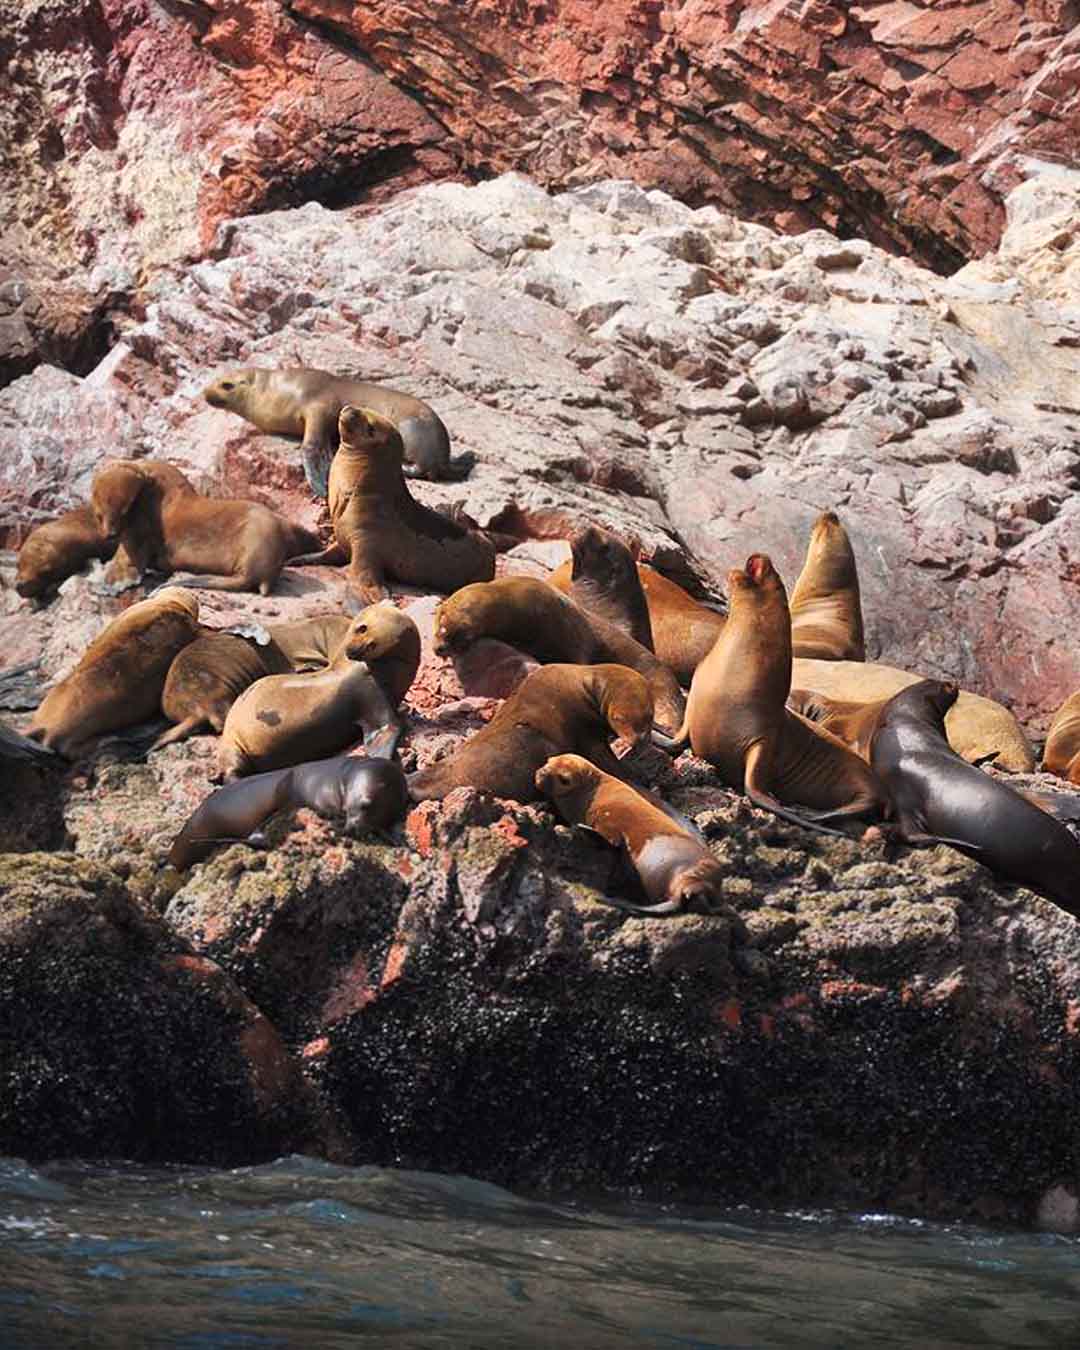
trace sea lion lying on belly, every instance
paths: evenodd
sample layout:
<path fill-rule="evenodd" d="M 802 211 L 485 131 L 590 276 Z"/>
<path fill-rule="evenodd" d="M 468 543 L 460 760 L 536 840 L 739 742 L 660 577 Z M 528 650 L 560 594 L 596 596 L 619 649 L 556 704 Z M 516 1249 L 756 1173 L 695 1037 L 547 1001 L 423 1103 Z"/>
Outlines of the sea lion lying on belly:
<path fill-rule="evenodd" d="M 39 598 L 59 585 L 63 580 L 77 572 L 90 560 L 109 558 L 115 550 L 116 542 L 105 537 L 100 529 L 92 507 L 85 504 L 35 528 L 19 548 L 15 588 L 18 594 L 25 598 Z"/>

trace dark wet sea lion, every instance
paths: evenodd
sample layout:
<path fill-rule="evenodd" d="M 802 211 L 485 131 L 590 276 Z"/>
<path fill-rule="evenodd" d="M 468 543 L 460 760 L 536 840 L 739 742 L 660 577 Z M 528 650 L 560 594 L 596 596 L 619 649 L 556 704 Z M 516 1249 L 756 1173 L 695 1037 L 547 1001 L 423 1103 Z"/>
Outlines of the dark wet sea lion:
<path fill-rule="evenodd" d="M 233 704 L 225 721 L 218 754 L 219 772 L 227 779 L 299 763 L 310 757 L 345 749 L 363 734 L 365 748 L 372 757 L 391 757 L 402 729 L 395 710 L 414 679 L 420 657 L 420 637 L 414 621 L 390 604 L 378 604 L 367 608 L 355 618 L 334 662 L 323 671 L 267 676 L 252 683 Z"/>
<path fill-rule="evenodd" d="M 1041 766 L 1045 771 L 1055 774 L 1074 783 L 1080 783 L 1080 691 L 1067 698 L 1055 715 L 1048 733 Z"/>
<path fill-rule="evenodd" d="M 1055 902 L 1071 914 L 1080 916 L 1080 845 L 1063 825 L 1000 781 L 960 758 L 950 747 L 944 733 L 944 716 L 957 697 L 957 686 L 927 679 L 894 695 L 882 712 L 871 746 L 871 763 L 891 795 L 900 839 L 912 844 L 949 842 L 1003 878 L 1026 887 Z"/>
<path fill-rule="evenodd" d="M 686 701 L 674 675 L 649 651 L 620 628 L 597 615 L 588 614 L 548 584 L 530 577 L 511 576 L 463 587 L 440 604 L 435 615 L 434 648 L 439 655 L 459 655 L 479 639 L 494 639 L 514 646 L 540 661 L 576 664 L 620 664 L 636 670 L 647 680 L 652 695 L 656 726 L 670 736 L 681 724 Z"/>
<path fill-rule="evenodd" d="M 299 563 L 347 562 L 350 603 L 358 608 L 388 596 L 387 578 L 444 592 L 494 576 L 496 550 L 487 538 L 422 505 L 411 496 L 401 471 L 402 440 L 390 421 L 376 413 L 349 405 L 342 409 L 339 421 L 340 445 L 330 470 L 329 507 L 336 543 L 320 553 L 293 560 Z"/>
<path fill-rule="evenodd" d="M 636 641 L 651 652 L 654 648 L 648 606 L 635 561 L 628 548 L 613 535 L 593 525 L 577 532 L 570 540 L 572 557 L 547 578 L 549 584 L 570 597 L 580 608 L 624 629 Z"/>
<path fill-rule="evenodd" d="M 569 752 L 579 754 L 619 778 L 623 774 L 608 742 L 615 735 L 637 746 L 648 736 L 653 720 L 652 698 L 643 676 L 625 667 L 611 664 L 588 665 L 555 663 L 534 670 L 502 705 L 490 722 L 447 758 L 409 776 L 409 794 L 415 801 L 443 797 L 457 786 L 469 786 L 523 802 L 540 799 L 534 776 L 550 757 Z"/>
<path fill-rule="evenodd" d="M 439 480 L 464 476 L 451 468 L 449 435 L 443 422 L 428 404 L 404 392 L 380 385 L 351 380 L 312 368 L 294 367 L 281 369 L 243 368 L 225 372 L 206 387 L 202 396 L 213 406 L 237 413 L 266 433 L 302 437 L 301 453 L 308 482 L 316 496 L 327 496 L 327 476 L 338 441 L 339 416 L 345 405 L 368 408 L 389 420 L 397 428 L 409 466 L 406 475 Z"/>
<path fill-rule="evenodd" d="M 246 841 L 270 816 L 281 810 L 308 807 L 325 816 L 344 816 L 344 828 L 350 835 L 383 828 L 402 816 L 408 804 L 404 774 L 395 761 L 344 755 L 263 773 L 229 783 L 211 794 L 190 817 L 172 844 L 167 862 L 181 871 L 202 860 L 223 843 Z"/>
<path fill-rule="evenodd" d="M 691 835 L 633 787 L 604 772 L 582 756 L 567 753 L 549 759 L 535 774 L 536 785 L 555 805 L 565 821 L 595 831 L 610 844 L 626 851 L 650 903 L 647 907 L 620 903 L 618 907 L 640 914 L 664 915 L 690 911 L 709 914 L 726 913 L 741 938 L 747 936 L 744 923 L 723 900 L 721 886 L 727 872 L 699 838 Z"/>
<path fill-rule="evenodd" d="M 888 796 L 870 767 L 840 741 L 784 707 L 791 683 L 791 633 L 784 586 L 767 556 L 755 553 L 747 560 L 746 569 L 729 572 L 730 612 L 723 633 L 695 672 L 680 740 L 688 734 L 694 753 L 715 766 L 725 784 L 745 792 L 753 803 L 799 824 L 811 824 L 883 813 Z M 784 801 L 808 809 L 800 813 L 780 804 Z"/>
<path fill-rule="evenodd" d="M 833 511 L 826 511 L 819 516 L 813 528 L 804 565 L 790 599 L 793 657 L 861 662 L 866 658 L 859 584 L 855 557 L 846 531 Z"/>
<path fill-rule="evenodd" d="M 246 590 L 269 594 L 288 559 L 318 545 L 317 537 L 259 503 L 203 497 L 174 466 L 156 460 L 108 461 L 94 478 L 90 499 L 101 533 L 119 539 L 117 555 L 109 569 L 110 580 L 134 583 L 148 570 L 197 573 L 198 577 L 184 582 L 188 589 Z"/>
<path fill-rule="evenodd" d="M 104 559 L 111 556 L 116 546 L 115 540 L 110 540 L 102 534 L 92 507 L 85 504 L 35 528 L 19 548 L 15 589 L 23 598 L 40 598 L 83 567 L 90 559 Z"/>
<path fill-rule="evenodd" d="M 177 653 L 198 636 L 198 599 L 184 588 L 170 587 L 130 607 L 110 623 L 89 646 L 73 671 L 50 690 L 37 710 L 28 735 L 69 758 L 89 739 L 143 722 L 157 714 L 167 673 Z"/>

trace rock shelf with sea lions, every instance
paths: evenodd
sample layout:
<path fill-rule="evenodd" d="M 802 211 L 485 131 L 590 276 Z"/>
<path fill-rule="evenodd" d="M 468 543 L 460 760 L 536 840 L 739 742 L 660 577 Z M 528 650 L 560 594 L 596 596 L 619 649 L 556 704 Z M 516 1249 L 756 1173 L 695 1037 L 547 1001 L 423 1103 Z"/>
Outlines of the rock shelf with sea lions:
<path fill-rule="evenodd" d="M 944 715 L 957 697 L 957 686 L 927 679 L 896 694 L 884 708 L 871 744 L 871 764 L 890 794 L 897 820 L 896 833 L 908 844 L 950 843 L 1005 879 L 1024 886 L 1052 900 L 1073 916 L 1080 916 L 1080 844 L 1063 825 L 1002 782 L 958 757 L 944 735 Z"/>
<path fill-rule="evenodd" d="M 617 778 L 624 774 L 609 746 L 610 737 L 619 737 L 635 747 L 648 738 L 653 722 L 652 698 L 643 676 L 618 664 L 587 665 L 554 662 L 530 673 L 484 728 L 471 737 L 450 756 L 410 775 L 407 783 L 412 800 L 440 799 L 457 787 L 468 786 L 526 803 L 541 798 L 535 780 L 536 773 L 550 757 L 569 752 L 580 754 Z"/>
<path fill-rule="evenodd" d="M 745 791 L 751 802 L 795 823 L 820 827 L 824 821 L 881 815 L 887 808 L 887 795 L 872 769 L 839 740 L 785 707 L 791 684 L 791 632 L 784 584 L 766 555 L 753 554 L 744 569 L 729 572 L 730 613 L 723 633 L 694 675 L 679 742 L 688 735 L 694 753 L 714 765 L 728 786 Z M 783 805 L 784 801 L 809 810 L 800 813 Z"/>
<path fill-rule="evenodd" d="M 656 657 L 622 629 L 595 614 L 587 613 L 549 584 L 530 577 L 510 576 L 463 587 L 440 604 L 435 614 L 434 649 L 438 655 L 459 655 L 480 639 L 492 639 L 513 646 L 540 661 L 576 664 L 616 663 L 638 671 L 648 683 L 654 703 L 655 724 L 663 735 L 672 735 L 681 724 L 685 710 L 685 698 L 676 678 Z"/>
<path fill-rule="evenodd" d="M 398 430 L 409 467 L 403 469 L 405 475 L 440 480 L 463 477 L 467 470 L 455 471 L 450 463 L 450 440 L 445 425 L 429 405 L 407 393 L 381 385 L 356 381 L 312 368 L 294 367 L 281 369 L 244 368 L 227 371 L 205 387 L 203 396 L 212 406 L 237 413 L 265 433 L 302 437 L 301 453 L 307 480 L 315 496 L 327 497 L 329 468 L 339 440 L 339 417 L 344 406 L 367 407 L 390 421 Z"/>
<path fill-rule="evenodd" d="M 385 828 L 403 815 L 408 805 L 404 773 L 395 761 L 343 755 L 258 774 L 232 782 L 211 793 L 190 817 L 172 843 L 167 861 L 180 872 L 205 859 L 219 846 L 237 841 L 260 847 L 265 841 L 255 833 L 268 818 L 280 811 L 307 807 L 326 817 L 344 817 L 344 832 L 355 835 Z"/>
<path fill-rule="evenodd" d="M 110 581 L 133 584 L 149 569 L 166 573 L 192 572 L 200 575 L 183 583 L 190 589 L 271 592 L 287 560 L 319 544 L 315 535 L 259 503 L 206 497 L 198 493 L 182 473 L 169 463 L 152 460 L 115 460 L 107 462 L 94 478 L 90 500 L 101 532 L 120 541 L 109 571 Z"/>
<path fill-rule="evenodd" d="M 84 504 L 34 529 L 19 549 L 15 587 L 17 593 L 24 598 L 41 598 L 70 576 L 81 570 L 89 560 L 110 558 L 116 547 L 116 540 L 107 538 L 101 530 L 91 504 Z"/>
<path fill-rule="evenodd" d="M 746 940 L 746 925 L 724 901 L 721 888 L 727 871 L 700 840 L 684 830 L 632 786 L 604 772 L 582 756 L 565 754 L 551 758 L 535 773 L 536 786 L 548 797 L 568 824 L 585 826 L 616 848 L 625 850 L 649 902 L 646 907 L 615 901 L 617 907 L 641 915 L 664 915 L 692 911 L 707 914 L 726 913 L 738 937 Z"/>
<path fill-rule="evenodd" d="M 343 750 L 362 735 L 369 756 L 391 758 L 402 729 L 395 710 L 414 679 L 420 658 L 420 637 L 414 621 L 390 604 L 377 604 L 358 615 L 332 664 L 323 671 L 268 676 L 255 680 L 231 706 L 221 736 L 218 759 L 221 777 L 228 779 L 299 763 L 311 757 Z"/>
<path fill-rule="evenodd" d="M 322 552 L 291 560 L 295 563 L 348 563 L 349 604 L 360 607 L 388 596 L 387 578 L 444 592 L 495 576 L 495 549 L 487 538 L 422 505 L 411 496 L 402 474 L 402 440 L 390 421 L 374 412 L 346 405 L 339 418 L 340 445 L 330 470 L 329 507 L 336 542 Z"/>
<path fill-rule="evenodd" d="M 91 642 L 73 671 L 50 690 L 37 710 L 27 735 L 70 759 L 90 738 L 127 728 L 157 715 L 167 673 L 177 653 L 198 637 L 198 599 L 184 588 L 172 587 L 160 591 L 124 611 Z"/>

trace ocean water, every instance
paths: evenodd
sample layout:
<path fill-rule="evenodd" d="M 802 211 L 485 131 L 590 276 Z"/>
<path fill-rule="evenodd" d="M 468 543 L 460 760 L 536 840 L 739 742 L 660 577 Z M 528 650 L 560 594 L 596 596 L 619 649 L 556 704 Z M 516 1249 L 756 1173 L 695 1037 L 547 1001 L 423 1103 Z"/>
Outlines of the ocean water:
<path fill-rule="evenodd" d="M 0 1161 L 0 1347 L 5 1350 L 127 1346 L 195 1350 L 267 1347 L 551 1347 L 567 1350 L 642 1347 L 670 1350 L 732 1350 L 736 1347 L 1080 1347 L 1080 1241 L 1071 1237 L 950 1226 L 877 1214 L 784 1213 L 526 1199 L 473 1179 L 370 1167 L 344 1168 L 288 1157 L 266 1166 L 230 1171 L 60 1164 L 34 1169 L 16 1160 Z"/>

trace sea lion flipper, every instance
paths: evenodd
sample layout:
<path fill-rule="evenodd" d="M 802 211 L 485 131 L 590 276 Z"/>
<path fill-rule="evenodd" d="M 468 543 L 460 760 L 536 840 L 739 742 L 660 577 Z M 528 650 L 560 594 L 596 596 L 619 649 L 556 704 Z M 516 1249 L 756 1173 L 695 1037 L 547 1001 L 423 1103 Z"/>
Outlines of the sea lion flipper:
<path fill-rule="evenodd" d="M 341 565 L 348 561 L 346 552 L 339 543 L 335 541 L 326 548 L 317 552 L 298 555 L 287 559 L 285 566 L 330 565 Z"/>
<path fill-rule="evenodd" d="M 307 481 L 314 496 L 325 499 L 328 495 L 329 474 L 334 452 L 338 413 L 338 401 L 312 403 L 304 410 L 304 431 L 301 446 L 301 455 Z"/>
<path fill-rule="evenodd" d="M 207 725 L 207 718 L 199 711 L 194 713 L 158 736 L 148 748 L 148 754 L 166 746 L 186 739 L 195 733 L 199 727 Z"/>
<path fill-rule="evenodd" d="M 402 732 L 402 725 L 394 718 L 387 724 L 376 728 L 365 733 L 364 742 L 365 751 L 370 758 L 392 759 Z"/>
<path fill-rule="evenodd" d="M 654 724 L 651 730 L 651 739 L 652 743 L 674 755 L 680 754 L 687 746 L 690 738 L 688 713 L 684 713 L 683 722 L 672 737 L 663 732 Z"/>

